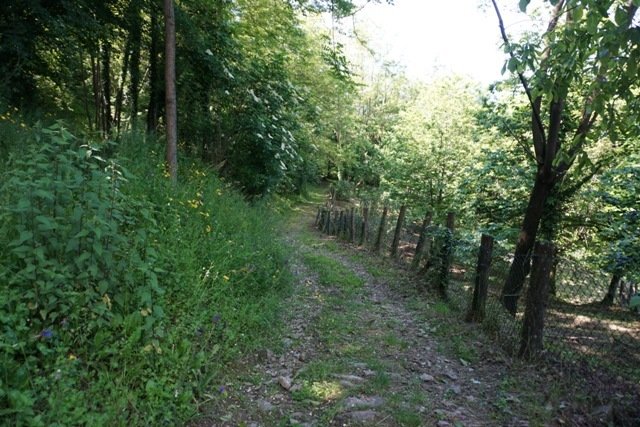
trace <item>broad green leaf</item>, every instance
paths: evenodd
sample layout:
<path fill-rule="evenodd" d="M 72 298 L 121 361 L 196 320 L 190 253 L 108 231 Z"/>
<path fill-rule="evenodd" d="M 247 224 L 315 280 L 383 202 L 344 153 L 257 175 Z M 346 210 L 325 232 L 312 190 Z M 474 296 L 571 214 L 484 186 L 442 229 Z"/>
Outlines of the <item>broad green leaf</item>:
<path fill-rule="evenodd" d="M 615 21 L 618 26 L 626 26 L 628 22 L 628 14 L 622 7 L 618 7 L 615 12 Z"/>

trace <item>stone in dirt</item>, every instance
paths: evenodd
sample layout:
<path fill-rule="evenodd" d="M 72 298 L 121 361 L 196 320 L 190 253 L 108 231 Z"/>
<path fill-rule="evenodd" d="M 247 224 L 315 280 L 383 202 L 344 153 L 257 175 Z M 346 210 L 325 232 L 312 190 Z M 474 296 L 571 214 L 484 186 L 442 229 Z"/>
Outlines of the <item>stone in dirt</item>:
<path fill-rule="evenodd" d="M 373 421 L 375 418 L 377 414 L 375 411 L 369 410 L 365 410 L 363 411 L 356 411 L 349 414 L 350 418 L 354 420 L 355 421 L 361 422 L 368 421 Z"/>
<path fill-rule="evenodd" d="M 461 392 L 461 387 L 458 385 L 452 385 L 450 388 L 450 389 L 454 394 L 459 395 Z"/>
<path fill-rule="evenodd" d="M 284 376 L 280 376 L 278 379 L 278 382 L 280 386 L 286 390 L 290 390 L 292 386 L 292 383 L 290 378 Z"/>
<path fill-rule="evenodd" d="M 270 412 L 275 409 L 275 406 L 266 400 L 261 399 L 257 401 L 256 402 L 256 403 L 259 409 L 264 412 Z"/>
<path fill-rule="evenodd" d="M 430 382 L 434 381 L 434 377 L 431 375 L 425 373 L 425 374 L 420 375 L 420 379 L 425 382 Z"/>
<path fill-rule="evenodd" d="M 445 376 L 452 380 L 457 380 L 458 378 L 458 377 L 455 373 L 451 372 L 447 372 L 446 371 Z"/>
<path fill-rule="evenodd" d="M 356 407 L 365 408 L 373 408 L 378 407 L 383 405 L 385 401 L 382 397 L 377 396 L 367 397 L 366 396 L 361 398 L 355 397 L 350 397 L 345 399 L 344 403 L 347 408 L 358 408 Z"/>

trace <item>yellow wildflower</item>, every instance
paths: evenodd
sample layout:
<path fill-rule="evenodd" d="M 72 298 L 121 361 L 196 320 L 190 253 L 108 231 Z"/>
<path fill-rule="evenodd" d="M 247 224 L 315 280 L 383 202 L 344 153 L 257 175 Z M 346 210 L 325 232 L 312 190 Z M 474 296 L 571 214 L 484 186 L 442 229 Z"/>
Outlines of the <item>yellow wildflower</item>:
<path fill-rule="evenodd" d="M 102 300 L 108 308 L 110 311 L 112 307 L 112 304 L 109 295 L 105 293 L 102 297 Z"/>

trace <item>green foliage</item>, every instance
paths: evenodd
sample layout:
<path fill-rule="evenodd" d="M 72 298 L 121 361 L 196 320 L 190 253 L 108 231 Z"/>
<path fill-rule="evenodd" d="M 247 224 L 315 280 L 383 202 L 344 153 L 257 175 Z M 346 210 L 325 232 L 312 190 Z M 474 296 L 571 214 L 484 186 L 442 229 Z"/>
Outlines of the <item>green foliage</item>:
<path fill-rule="evenodd" d="M 590 188 L 583 192 L 582 196 L 596 202 L 599 207 L 594 213 L 596 227 L 598 234 L 594 238 L 602 249 L 592 258 L 608 272 L 622 276 L 626 275 L 637 280 L 640 276 L 640 213 L 638 209 L 637 196 L 640 192 L 640 155 L 631 153 L 620 165 L 603 174 Z"/>
<path fill-rule="evenodd" d="M 15 425 L 103 425 L 176 424 L 192 415 L 194 400 L 214 386 L 215 374 L 240 351 L 256 346 L 274 329 L 276 306 L 286 285 L 281 247 L 274 240 L 267 210 L 259 207 L 248 209 L 244 201 L 215 179 L 199 163 L 186 163 L 184 183 L 173 190 L 163 175 L 162 161 L 138 135 L 122 142 L 120 153 L 136 161 L 102 158 L 96 145 L 76 138 L 59 124 L 37 131 L 38 141 L 25 155 L 11 161 L 0 194 L 3 206 L 0 216 L 0 325 L 3 335 L 0 354 L 0 412 Z M 128 163 L 133 173 L 120 166 Z"/>

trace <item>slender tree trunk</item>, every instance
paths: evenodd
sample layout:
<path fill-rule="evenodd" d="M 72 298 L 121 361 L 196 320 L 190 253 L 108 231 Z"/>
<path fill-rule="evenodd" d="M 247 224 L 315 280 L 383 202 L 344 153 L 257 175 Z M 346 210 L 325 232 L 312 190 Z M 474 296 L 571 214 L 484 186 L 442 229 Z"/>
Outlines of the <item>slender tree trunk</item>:
<path fill-rule="evenodd" d="M 535 246 L 531 284 L 528 289 L 526 303 L 525 314 L 522 329 L 521 344 L 519 356 L 528 359 L 532 358 L 540 354 L 543 349 L 543 340 L 544 320 L 548 296 L 548 289 L 550 274 L 553 262 L 554 249 L 552 244 L 539 242 Z"/>
<path fill-rule="evenodd" d="M 501 297 L 504 307 L 513 315 L 515 315 L 520 294 L 525 280 L 530 271 L 531 263 L 531 254 L 538 230 L 540 222 L 544 212 L 546 202 L 554 186 L 554 181 L 549 182 L 544 180 L 540 170 L 537 175 L 524 218 L 514 254 L 514 258 L 510 267 L 508 275 L 503 288 Z"/>
<path fill-rule="evenodd" d="M 80 50 L 78 52 L 79 62 L 81 69 L 81 75 L 83 91 L 83 96 L 85 112 L 87 117 L 87 123 L 90 130 L 94 130 L 90 106 L 90 91 L 87 85 L 87 81 L 88 77 L 85 73 L 86 73 L 85 64 L 85 58 L 84 51 Z"/>
<path fill-rule="evenodd" d="M 166 160 L 170 178 L 173 183 L 177 183 L 177 112 L 176 89 L 175 60 L 175 51 L 176 47 L 175 32 L 175 14 L 173 0 L 164 0 L 165 32 L 165 107 L 166 121 L 165 125 L 166 129 Z"/>
<path fill-rule="evenodd" d="M 134 3 L 138 8 L 132 12 L 136 14 L 131 29 L 131 49 L 130 72 L 130 85 L 129 92 L 131 99 L 131 127 L 135 129 L 139 107 L 140 77 L 140 62 L 141 47 L 142 25 L 141 13 L 139 9 L 139 5 L 138 1 Z"/>
<path fill-rule="evenodd" d="M 103 132 L 106 137 L 110 134 L 112 125 L 112 120 L 111 89 L 111 47 L 109 42 L 104 42 L 102 48 L 102 114 Z"/>
<path fill-rule="evenodd" d="M 100 69 L 99 62 L 96 58 L 92 52 L 91 57 L 92 85 L 94 100 L 94 128 L 102 130 L 101 119 L 101 104 L 102 106 L 101 100 L 102 94 L 100 79 Z"/>
<path fill-rule="evenodd" d="M 126 86 L 126 82 L 129 70 L 129 65 L 131 45 L 131 41 L 130 36 L 126 42 L 121 75 L 120 84 L 118 90 L 116 94 L 115 109 L 115 122 L 118 135 L 121 129 L 121 119 L 122 111 L 124 100 L 124 91 Z"/>
<path fill-rule="evenodd" d="M 150 11 L 151 19 L 151 37 L 149 59 L 149 103 L 147 111 L 147 132 L 155 132 L 158 127 L 161 110 L 161 100 L 162 96 L 161 91 L 159 64 L 158 66 L 160 49 L 159 46 L 159 33 L 157 13 L 152 2 Z"/>
<path fill-rule="evenodd" d="M 616 290 L 618 287 L 622 278 L 623 277 L 619 274 L 614 273 L 612 277 L 608 288 L 607 293 L 601 302 L 601 305 L 608 307 L 612 305 L 615 297 Z"/>

